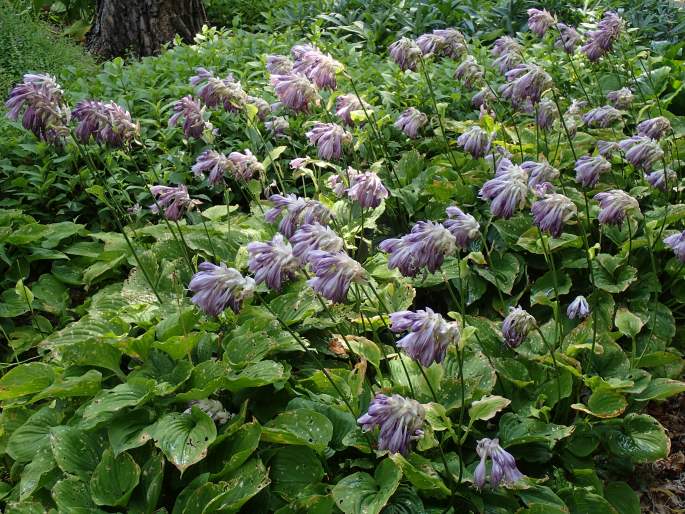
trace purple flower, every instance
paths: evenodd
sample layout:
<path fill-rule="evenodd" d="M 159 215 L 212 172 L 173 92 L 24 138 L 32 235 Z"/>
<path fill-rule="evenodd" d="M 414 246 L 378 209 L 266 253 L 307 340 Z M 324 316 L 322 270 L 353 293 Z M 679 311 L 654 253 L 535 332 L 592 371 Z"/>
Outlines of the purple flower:
<path fill-rule="evenodd" d="M 549 28 L 555 25 L 556 21 L 552 15 L 545 9 L 541 10 L 533 8 L 527 10 L 528 16 L 528 26 L 531 31 L 541 37 L 546 33 Z"/>
<path fill-rule="evenodd" d="M 334 123 L 329 123 L 315 122 L 313 128 L 305 134 L 310 143 L 317 146 L 318 155 L 322 160 L 341 159 L 343 144 L 348 144 L 352 142 L 352 135 L 341 126 Z"/>
<path fill-rule="evenodd" d="M 609 11 L 605 13 L 603 18 L 598 24 L 597 30 L 591 31 L 588 36 L 588 41 L 581 47 L 581 51 L 585 53 L 590 61 L 594 62 L 598 60 L 612 49 L 614 41 L 619 37 L 623 24 L 622 19 L 614 12 Z"/>
<path fill-rule="evenodd" d="M 509 82 L 500 88 L 503 97 L 509 99 L 512 104 L 516 106 L 524 104 L 527 99 L 536 104 L 540 100 L 542 93 L 552 85 L 552 79 L 550 75 L 544 71 L 541 67 L 534 64 L 519 64 L 506 73 L 506 79 Z"/>
<path fill-rule="evenodd" d="M 246 181 L 250 179 L 256 174 L 261 174 L 264 170 L 263 166 L 252 153 L 249 149 L 245 149 L 244 153 L 236 152 L 231 152 L 228 157 L 228 159 L 232 165 L 232 172 L 236 178 Z"/>
<path fill-rule="evenodd" d="M 296 45 L 296 50 L 292 52 L 295 59 L 293 67 L 293 72 L 303 74 L 318 87 L 324 89 L 336 89 L 336 73 L 342 71 L 343 65 L 331 57 L 330 55 L 322 53 L 319 49 L 310 45 Z"/>
<path fill-rule="evenodd" d="M 419 130 L 427 123 L 428 119 L 427 115 L 413 107 L 409 107 L 397 119 L 394 124 L 394 127 L 402 131 L 411 139 L 417 139 Z"/>
<path fill-rule="evenodd" d="M 199 66 L 196 70 L 197 74 L 190 79 L 191 85 L 196 86 L 200 85 L 198 91 L 198 95 L 208 107 L 213 107 L 222 105 L 226 111 L 234 112 L 240 110 L 244 106 L 247 101 L 247 95 L 239 82 L 235 80 L 232 74 L 228 74 L 224 80 L 217 77 L 210 71 Z"/>
<path fill-rule="evenodd" d="M 638 135 L 657 140 L 661 139 L 665 134 L 671 130 L 671 124 L 669 120 L 662 116 L 642 121 L 637 127 Z"/>
<path fill-rule="evenodd" d="M 273 74 L 271 77 L 271 84 L 280 100 L 284 105 L 297 112 L 308 112 L 311 104 L 319 105 L 319 98 L 315 86 L 303 75 L 292 73 L 287 74 Z"/>
<path fill-rule="evenodd" d="M 303 168 L 308 164 L 311 162 L 311 158 L 307 156 L 305 157 L 292 159 L 289 164 L 290 168 L 293 169 L 299 169 Z"/>
<path fill-rule="evenodd" d="M 490 88 L 486 86 L 473 96 L 471 101 L 472 105 L 476 108 L 486 107 L 492 102 L 496 100 L 496 97 L 490 89 Z"/>
<path fill-rule="evenodd" d="M 509 312 L 502 325 L 502 331 L 506 344 L 511 348 L 517 348 L 527 336 L 537 325 L 534 317 L 518 306 L 519 307 L 510 307 Z"/>
<path fill-rule="evenodd" d="M 429 34 L 424 34 L 417 38 L 416 43 L 424 55 L 434 54 L 451 58 L 456 60 L 466 54 L 467 50 L 465 39 L 462 33 L 452 27 L 447 29 L 437 29 Z"/>
<path fill-rule="evenodd" d="M 536 186 L 545 182 L 553 182 L 560 177 L 560 172 L 546 161 L 539 163 L 532 161 L 525 161 L 519 166 L 529 175 L 528 186 L 533 189 Z"/>
<path fill-rule="evenodd" d="M 201 201 L 191 199 L 186 186 L 182 184 L 178 186 L 173 187 L 158 185 L 150 187 L 150 193 L 156 198 L 156 203 L 149 207 L 154 214 L 158 213 L 160 208 L 164 208 L 164 216 L 169 220 L 176 221 L 182 218 L 185 212 L 191 210 L 197 205 L 201 204 Z"/>
<path fill-rule="evenodd" d="M 210 149 L 208 149 L 201 154 L 192 168 L 193 173 L 198 177 L 202 177 L 204 173 L 209 172 L 208 182 L 213 185 L 216 185 L 220 183 L 227 169 L 233 165 L 225 155 Z"/>
<path fill-rule="evenodd" d="M 223 262 L 218 266 L 208 262 L 203 262 L 198 266 L 199 270 L 191 279 L 188 288 L 191 292 L 195 293 L 191 300 L 195 304 L 207 314 L 213 316 L 219 316 L 229 305 L 234 312 L 239 312 L 243 301 L 252 297 L 255 289 L 255 281 L 249 277 L 243 277 L 237 269 L 227 267 Z"/>
<path fill-rule="evenodd" d="M 390 314 L 391 330 L 396 333 L 406 331 L 410 332 L 397 342 L 397 346 L 404 349 L 407 354 L 422 365 L 426 367 L 443 361 L 449 344 L 456 344 L 460 338 L 460 331 L 457 323 L 449 323 L 439 314 L 427 307 L 425 310 L 409 311 L 401 311 Z"/>
<path fill-rule="evenodd" d="M 463 61 L 457 68 L 454 75 L 454 79 L 461 81 L 466 88 L 472 89 L 474 85 L 481 81 L 484 75 L 484 72 L 481 66 L 479 65 L 474 57 L 469 55 Z"/>
<path fill-rule="evenodd" d="M 626 160 L 631 163 L 634 167 L 649 170 L 655 163 L 663 158 L 664 153 L 657 141 L 644 136 L 634 136 L 630 138 L 622 141 L 618 144 L 625 154 Z"/>
<path fill-rule="evenodd" d="M 325 298 L 335 303 L 342 303 L 346 300 L 349 288 L 352 282 L 358 283 L 365 280 L 366 274 L 361 265 L 342 251 L 334 252 L 319 250 L 311 250 L 309 254 L 309 263 L 315 278 L 310 279 L 306 282 L 313 290 Z"/>
<path fill-rule="evenodd" d="M 421 54 L 421 50 L 415 42 L 405 36 L 400 39 L 389 46 L 389 55 L 396 63 L 402 71 L 411 70 L 415 70 Z"/>
<path fill-rule="evenodd" d="M 621 119 L 622 115 L 621 112 L 612 106 L 607 105 L 601 107 L 595 108 L 586 113 L 582 118 L 584 123 L 585 123 L 590 127 L 597 127 L 606 128 L 610 126 Z"/>
<path fill-rule="evenodd" d="M 22 124 L 25 129 L 30 131 L 37 137 L 49 142 L 57 142 L 68 133 L 68 124 L 70 117 L 70 112 L 63 98 L 63 92 L 53 76 L 38 74 L 24 74 L 22 83 L 15 86 L 11 91 L 5 105 L 7 109 L 7 118 L 13 121 L 17 120 L 22 109 L 24 109 Z"/>
<path fill-rule="evenodd" d="M 637 200 L 622 190 L 617 189 L 596 194 L 593 198 L 600 203 L 600 212 L 598 216 L 598 220 L 600 224 L 616 225 L 620 226 L 623 222 L 629 213 L 635 211 L 640 212 L 639 204 Z"/>
<path fill-rule="evenodd" d="M 580 319 L 584 320 L 588 317 L 591 311 L 588 303 L 585 297 L 579 295 L 570 303 L 567 309 L 567 317 L 572 320 L 576 319 Z"/>
<path fill-rule="evenodd" d="M 670 169 L 661 169 L 645 175 L 645 180 L 653 187 L 662 191 L 667 191 L 669 183 L 673 187 L 678 179 L 676 172 Z"/>
<path fill-rule="evenodd" d="M 675 255 L 681 262 L 685 262 L 685 231 L 667 237 L 662 241 L 670 248 L 671 248 Z"/>
<path fill-rule="evenodd" d="M 461 147 L 475 158 L 481 158 L 489 152 L 491 144 L 491 135 L 479 127 L 477 126 L 473 126 L 457 138 L 457 145 Z"/>
<path fill-rule="evenodd" d="M 555 41 L 555 47 L 564 51 L 569 54 L 574 54 L 576 47 L 581 43 L 581 37 L 575 28 L 558 22 L 557 27 L 561 36 Z"/>
<path fill-rule="evenodd" d="M 364 172 L 356 175 L 350 179 L 350 186 L 347 191 L 349 198 L 358 202 L 362 208 L 375 208 L 379 206 L 382 200 L 388 198 L 389 193 L 376 173 L 370 172 Z"/>
<path fill-rule="evenodd" d="M 606 96 L 608 101 L 615 107 L 619 109 L 627 109 L 632 103 L 634 99 L 634 95 L 630 89 L 626 87 L 617 90 L 608 92 Z"/>
<path fill-rule="evenodd" d="M 547 99 L 542 99 L 538 105 L 537 111 L 536 122 L 539 128 L 545 131 L 551 129 L 558 115 L 558 110 L 554 101 Z"/>
<path fill-rule="evenodd" d="M 378 426 L 380 430 L 378 445 L 378 450 L 387 450 L 391 453 L 400 453 L 404 455 L 409 453 L 412 440 L 420 439 L 423 434 L 422 428 L 425 418 L 425 408 L 415 400 L 406 398 L 396 394 L 389 396 L 378 393 L 370 403 L 367 413 L 360 417 L 357 421 L 365 432 Z"/>
<path fill-rule="evenodd" d="M 191 138 L 200 139 L 206 127 L 211 129 L 211 124 L 204 120 L 204 107 L 201 106 L 199 101 L 195 100 L 192 96 L 188 95 L 174 103 L 173 109 L 174 113 L 170 118 L 168 124 L 171 127 L 176 125 L 182 116 L 184 119 L 183 130 L 186 138 Z"/>
<path fill-rule="evenodd" d="M 310 253 L 315 250 L 320 250 L 331 253 L 336 253 L 343 250 L 344 244 L 343 240 L 330 228 L 315 222 L 315 223 L 304 225 L 299 228 L 290 239 L 293 246 L 293 255 L 298 258 L 301 262 L 308 262 Z"/>
<path fill-rule="evenodd" d="M 260 120 L 264 120 L 271 112 L 271 105 L 265 100 L 261 98 L 248 95 L 245 102 L 247 104 L 252 105 L 257 108 L 257 116 Z"/>
<path fill-rule="evenodd" d="M 486 182 L 481 189 L 479 193 L 479 197 L 491 201 L 490 209 L 493 216 L 509 219 L 516 211 L 524 206 L 528 189 L 527 183 L 528 179 L 528 174 L 519 166 L 511 165 L 504 167 L 499 167 L 494 178 Z"/>
<path fill-rule="evenodd" d="M 268 72 L 272 74 L 283 75 L 291 73 L 293 68 L 293 63 L 287 56 L 281 55 L 275 54 L 277 55 L 268 55 L 267 57 L 266 68 Z"/>
<path fill-rule="evenodd" d="M 361 172 L 349 166 L 344 174 L 335 174 L 330 176 L 327 180 L 327 184 L 338 198 L 342 196 L 348 191 L 348 184 Z"/>
<path fill-rule="evenodd" d="M 517 41 L 509 36 L 503 36 L 496 40 L 491 51 L 493 56 L 497 57 L 493 63 L 499 69 L 501 73 L 505 73 L 521 63 L 522 59 L 522 47 Z"/>
<path fill-rule="evenodd" d="M 500 446 L 498 439 L 491 439 L 485 438 L 477 441 L 476 453 L 480 457 L 480 461 L 474 472 L 474 485 L 479 489 L 484 487 L 486 480 L 486 462 L 489 457 L 492 461 L 490 483 L 492 488 L 496 488 L 504 480 L 505 483 L 513 484 L 521 479 L 525 476 L 518 469 L 514 457 Z"/>
<path fill-rule="evenodd" d="M 583 156 L 575 163 L 576 182 L 581 184 L 585 187 L 594 187 L 597 183 L 599 181 L 600 175 L 610 171 L 611 169 L 611 164 L 602 156 Z"/>
<path fill-rule="evenodd" d="M 87 143 L 92 136 L 98 143 L 117 147 L 130 142 L 139 134 L 139 126 L 132 122 L 130 113 L 114 102 L 105 102 L 84 100 L 78 103 L 71 114 L 79 123 L 75 130 L 76 137 L 83 143 Z"/>
<path fill-rule="evenodd" d="M 435 54 L 439 55 L 441 51 L 445 44 L 445 39 L 433 33 L 427 33 L 420 36 L 416 39 L 416 44 L 420 49 L 423 55 L 428 55 Z"/>
<path fill-rule="evenodd" d="M 289 124 L 288 120 L 284 117 L 280 116 L 276 116 L 270 120 L 265 122 L 265 128 L 272 134 L 276 136 L 280 136 L 284 134 L 289 128 Z"/>
<path fill-rule="evenodd" d="M 598 153 L 605 158 L 610 157 L 616 152 L 620 150 L 619 143 L 615 142 L 598 140 L 596 144 L 597 144 Z"/>
<path fill-rule="evenodd" d="M 388 260 L 388 267 L 392 269 L 397 268 L 403 276 L 410 277 L 416 276 L 422 268 L 426 267 L 429 272 L 434 273 L 442 264 L 446 255 L 452 254 L 455 250 L 456 238 L 449 230 L 442 225 L 429 221 L 419 221 L 412 228 L 411 232 L 399 238 L 387 239 L 381 242 L 379 247 L 382 251 L 391 254 Z"/>
<path fill-rule="evenodd" d="M 364 110 L 368 111 L 370 107 L 366 102 L 360 102 L 359 98 L 354 94 L 347 94 L 337 97 L 335 107 L 336 115 L 343 120 L 344 123 L 348 125 L 354 125 L 354 121 L 351 116 L 351 112 Z"/>
<path fill-rule="evenodd" d="M 287 237 L 290 238 L 300 226 L 317 222 L 325 225 L 331 217 L 331 213 L 324 205 L 317 201 L 298 197 L 292 193 L 286 196 L 278 194 L 270 196 L 269 200 L 274 203 L 274 207 L 265 213 L 265 218 L 268 223 L 274 223 L 278 217 L 284 210 L 285 212 L 277 230 Z"/>
<path fill-rule="evenodd" d="M 556 238 L 561 235 L 564 225 L 577 214 L 577 209 L 574 203 L 564 195 L 555 193 L 546 195 L 532 205 L 531 210 L 533 217 L 533 223 L 543 231 L 547 232 Z"/>
<path fill-rule="evenodd" d="M 250 271 L 255 274 L 255 280 L 257 284 L 264 283 L 270 288 L 277 291 L 281 289 L 282 282 L 290 279 L 295 276 L 299 268 L 300 264 L 298 260 L 293 253 L 293 249 L 290 243 L 284 240 L 283 234 L 276 234 L 270 242 L 252 242 L 247 245 L 247 250 L 249 255 L 248 266 Z"/>
<path fill-rule="evenodd" d="M 512 155 L 507 149 L 503 147 L 498 145 L 493 152 L 489 153 L 485 158 L 488 163 L 495 168 L 496 174 L 502 171 L 506 170 L 513 166 L 511 159 Z"/>
<path fill-rule="evenodd" d="M 455 237 L 457 246 L 464 250 L 468 248 L 472 241 L 478 238 L 480 234 L 479 229 L 479 224 L 473 216 L 465 213 L 455 206 L 450 206 L 445 210 L 449 219 L 442 223 L 450 232 Z"/>

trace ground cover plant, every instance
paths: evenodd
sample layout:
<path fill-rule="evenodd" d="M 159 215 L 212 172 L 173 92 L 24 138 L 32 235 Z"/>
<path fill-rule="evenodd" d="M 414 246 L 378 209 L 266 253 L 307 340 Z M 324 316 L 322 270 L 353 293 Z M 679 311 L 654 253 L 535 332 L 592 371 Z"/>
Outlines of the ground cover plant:
<path fill-rule="evenodd" d="M 647 46 L 620 13 L 601 6 L 595 10 L 527 10 L 521 32 L 462 33 L 437 19 L 424 31 L 403 30 L 388 46 L 328 14 L 264 38 L 239 29 L 205 29 L 191 46 L 178 42 L 156 58 L 104 63 L 98 76 L 71 68 L 56 78 L 34 69 L 12 88 L 5 105 L 11 125 L 1 141 L 0 318 L 3 358 L 0 382 L 0 497 L 6 512 L 139 512 L 418 513 L 423 512 L 640 513 L 641 469 L 670 457 L 670 435 L 652 413 L 684 391 L 681 322 L 685 300 L 685 246 L 683 189 L 680 45 Z"/>

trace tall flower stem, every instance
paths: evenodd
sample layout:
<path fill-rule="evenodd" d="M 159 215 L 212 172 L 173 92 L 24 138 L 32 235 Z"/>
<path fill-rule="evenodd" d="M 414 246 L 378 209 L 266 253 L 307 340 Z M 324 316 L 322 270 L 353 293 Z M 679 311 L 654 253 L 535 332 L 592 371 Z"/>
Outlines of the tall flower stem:
<path fill-rule="evenodd" d="M 560 304 L 559 292 L 556 268 L 552 254 L 546 242 L 545 237 L 540 228 L 537 228 L 539 236 L 545 256 L 545 258 L 551 269 L 553 288 L 555 296 L 555 303 L 553 307 L 553 313 L 554 315 L 556 328 L 555 328 L 557 343 L 560 347 L 561 343 L 562 330 L 559 310 Z"/>
<path fill-rule="evenodd" d="M 632 364 L 635 368 L 639 367 L 639 364 L 642 358 L 649 347 L 649 343 L 652 339 L 653 334 L 656 326 L 656 302 L 658 298 L 658 292 L 654 292 L 654 307 L 652 310 L 650 336 L 646 339 L 647 342 L 639 358 Z M 651 238 L 645 216 L 642 219 L 645 236 L 647 240 L 647 245 L 649 253 L 652 272 L 656 278 L 657 276 L 656 265 Z"/>
<path fill-rule="evenodd" d="M 573 61 L 571 54 L 563 50 L 562 50 L 564 54 L 566 54 L 569 63 L 572 69 L 575 78 L 578 84 L 579 84 L 588 103 L 590 105 L 592 104 L 591 100 L 586 90 L 578 72 Z M 562 42 L 562 46 L 565 46 L 566 40 L 565 42 L 563 34 L 561 31 L 557 23 L 555 23 L 555 27 L 560 36 Z"/>
<path fill-rule="evenodd" d="M 560 371 L 556 359 L 555 354 L 555 350 L 553 346 L 551 346 L 545 337 L 537 323 L 535 328 L 542 340 L 550 355 L 555 369 L 557 389 L 558 391 L 558 400 L 561 400 L 561 394 Z"/>

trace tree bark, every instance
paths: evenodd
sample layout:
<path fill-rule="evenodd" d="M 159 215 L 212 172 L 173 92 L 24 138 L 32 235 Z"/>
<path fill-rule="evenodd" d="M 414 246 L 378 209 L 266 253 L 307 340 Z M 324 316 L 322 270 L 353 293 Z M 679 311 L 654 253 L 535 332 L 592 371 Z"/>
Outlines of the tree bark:
<path fill-rule="evenodd" d="M 206 14 L 201 0 L 97 0 L 95 21 L 87 39 L 86 46 L 92 52 L 106 59 L 130 53 L 140 56 L 152 55 L 158 52 L 163 44 L 171 42 L 177 33 L 187 42 L 191 42 L 206 21 Z"/>

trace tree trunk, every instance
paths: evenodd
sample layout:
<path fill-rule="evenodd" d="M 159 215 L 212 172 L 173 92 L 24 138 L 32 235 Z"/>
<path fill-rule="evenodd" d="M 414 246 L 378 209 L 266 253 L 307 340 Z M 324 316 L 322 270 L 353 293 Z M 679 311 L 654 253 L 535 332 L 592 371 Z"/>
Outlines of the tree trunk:
<path fill-rule="evenodd" d="M 87 48 L 92 52 L 106 59 L 131 53 L 141 56 L 151 55 L 159 51 L 162 45 L 172 40 L 177 33 L 187 42 L 191 42 L 206 21 L 206 14 L 201 0 L 97 0 L 95 23 L 87 37 Z"/>

